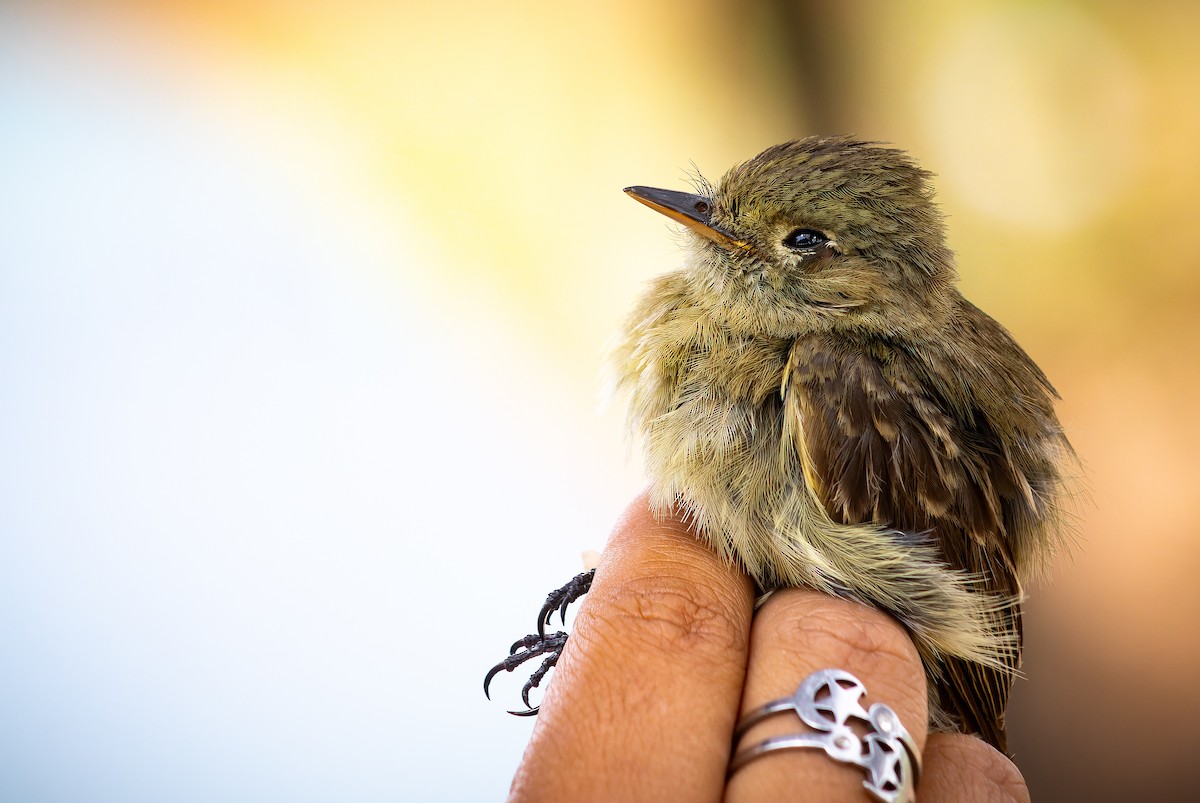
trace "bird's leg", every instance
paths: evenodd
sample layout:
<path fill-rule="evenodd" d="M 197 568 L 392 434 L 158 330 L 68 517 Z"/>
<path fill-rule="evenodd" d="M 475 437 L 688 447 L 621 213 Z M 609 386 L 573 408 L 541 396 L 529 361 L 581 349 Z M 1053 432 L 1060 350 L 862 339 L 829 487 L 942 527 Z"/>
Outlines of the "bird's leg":
<path fill-rule="evenodd" d="M 537 687 L 551 669 L 556 665 L 568 638 L 568 633 L 561 631 L 546 635 L 545 626 L 549 624 L 553 614 L 557 609 L 565 626 L 565 615 L 570 604 L 578 600 L 590 590 L 595 569 L 578 574 L 562 587 L 550 593 L 539 613 L 537 623 L 537 632 L 524 637 L 512 645 L 509 656 L 494 666 L 486 675 L 484 681 L 484 694 L 490 698 L 489 687 L 491 680 L 501 671 L 511 672 L 532 658 L 542 655 L 546 656 L 536 670 L 532 673 L 522 689 L 522 701 L 528 707 L 523 711 L 509 711 L 516 716 L 531 716 L 537 713 L 539 707 L 530 705 L 529 696 L 532 689 Z"/>

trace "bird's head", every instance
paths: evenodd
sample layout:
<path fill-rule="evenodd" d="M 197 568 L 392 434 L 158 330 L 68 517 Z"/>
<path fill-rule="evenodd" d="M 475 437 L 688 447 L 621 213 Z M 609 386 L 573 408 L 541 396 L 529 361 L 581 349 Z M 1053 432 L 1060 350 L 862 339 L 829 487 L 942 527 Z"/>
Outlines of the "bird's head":
<path fill-rule="evenodd" d="M 851 328 L 866 332 L 897 333 L 938 322 L 955 293 L 953 259 L 945 244 L 942 217 L 933 200 L 930 175 L 899 150 L 847 138 L 809 138 L 778 145 L 729 170 L 716 187 L 702 185 L 696 194 L 630 186 L 627 194 L 684 225 L 693 232 L 694 256 L 687 269 L 698 293 L 727 316 L 731 328 L 763 330 L 784 335 L 814 330 Z"/>

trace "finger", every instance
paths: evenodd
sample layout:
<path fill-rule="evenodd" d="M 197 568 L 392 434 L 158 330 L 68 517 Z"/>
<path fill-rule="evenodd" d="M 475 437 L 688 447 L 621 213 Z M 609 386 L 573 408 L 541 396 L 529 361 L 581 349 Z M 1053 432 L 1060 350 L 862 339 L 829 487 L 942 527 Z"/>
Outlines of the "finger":
<path fill-rule="evenodd" d="M 925 748 L 923 773 L 919 786 L 919 799 L 924 803 L 948 803 L 954 801 L 965 803 L 1028 803 L 1030 796 L 1023 778 L 1014 763 L 999 751 L 977 738 L 963 734 L 932 734 Z"/>
<path fill-rule="evenodd" d="M 894 619 L 875 609 L 807 589 L 789 589 L 775 593 L 760 610 L 753 624 L 742 716 L 773 700 L 793 695 L 802 680 L 817 670 L 831 668 L 846 670 L 858 678 L 867 690 L 862 707 L 881 701 L 890 706 L 921 748 L 926 734 L 927 703 L 924 671 L 911 639 Z M 755 759 L 738 770 L 730 780 L 726 799 L 732 802 L 757 800 L 862 800 L 865 775 L 860 767 L 836 761 L 818 748 L 774 751 Z M 816 733 L 790 711 L 773 715 L 744 735 L 737 749 L 743 750 L 771 736 Z"/>
<path fill-rule="evenodd" d="M 741 698 L 754 593 L 748 578 L 721 560 L 677 520 L 655 521 L 644 494 L 633 503 L 611 537 L 542 705 L 531 741 L 513 784 L 511 800 L 719 800 L 722 795 L 732 732 Z"/>

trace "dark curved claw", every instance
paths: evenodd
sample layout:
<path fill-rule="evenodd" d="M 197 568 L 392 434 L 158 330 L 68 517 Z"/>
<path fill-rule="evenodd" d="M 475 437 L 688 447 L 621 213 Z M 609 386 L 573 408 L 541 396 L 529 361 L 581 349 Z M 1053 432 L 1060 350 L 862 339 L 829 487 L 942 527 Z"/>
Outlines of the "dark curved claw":
<path fill-rule="evenodd" d="M 538 707 L 530 705 L 529 693 L 539 685 L 549 671 L 556 665 L 568 637 L 567 633 L 560 631 L 547 636 L 532 634 L 524 637 L 513 644 L 509 656 L 493 667 L 485 676 L 484 685 L 485 696 L 490 699 L 489 686 L 494 677 L 502 671 L 511 672 L 529 660 L 540 655 L 547 656 L 522 687 L 522 700 L 528 708 L 524 711 L 509 711 L 515 716 L 531 716 L 537 713 Z"/>
<path fill-rule="evenodd" d="M 595 570 L 591 569 L 575 576 L 563 586 L 550 593 L 539 613 L 537 630 L 539 635 L 545 636 L 545 626 L 549 625 L 553 613 L 557 610 L 564 625 L 568 606 L 589 592 L 594 576 Z"/>
<path fill-rule="evenodd" d="M 525 712 L 510 711 L 511 715 L 528 716 L 537 714 L 539 706 L 533 706 L 529 700 L 529 694 L 533 688 L 537 687 L 546 675 L 556 664 L 561 654 L 562 647 L 545 658 L 540 666 L 531 675 L 522 690 L 522 700 L 527 707 Z M 562 643 L 565 645 L 565 638 Z"/>

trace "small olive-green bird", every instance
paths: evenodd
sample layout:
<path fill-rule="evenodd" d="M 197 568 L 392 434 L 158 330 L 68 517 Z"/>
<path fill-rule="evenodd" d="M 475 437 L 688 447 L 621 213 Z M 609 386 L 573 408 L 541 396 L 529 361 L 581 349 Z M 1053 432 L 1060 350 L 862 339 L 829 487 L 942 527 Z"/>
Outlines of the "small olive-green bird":
<path fill-rule="evenodd" d="M 616 384 L 629 398 L 631 427 L 642 439 L 656 510 L 682 512 L 717 553 L 743 567 L 764 592 L 787 586 L 807 586 L 888 610 L 910 630 L 928 672 L 932 729 L 974 733 L 1006 751 L 1005 709 L 1021 655 L 1021 596 L 1025 581 L 1045 568 L 1061 537 L 1063 469 L 1074 455 L 1054 412 L 1055 389 L 1003 327 L 964 298 L 955 287 L 956 271 L 927 174 L 901 151 L 849 138 L 808 138 L 770 148 L 693 193 L 630 186 L 626 193 L 688 228 L 685 267 L 655 279 L 633 313 L 615 351 Z M 540 653 L 551 656 L 532 680 L 535 686 L 556 658 L 566 634 L 540 635 L 551 611 L 586 590 L 588 575 L 549 599 L 539 619 L 539 635 L 527 637 L 489 676 Z"/>

